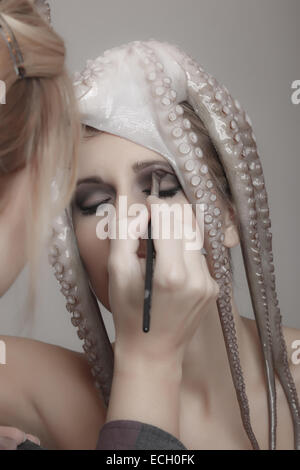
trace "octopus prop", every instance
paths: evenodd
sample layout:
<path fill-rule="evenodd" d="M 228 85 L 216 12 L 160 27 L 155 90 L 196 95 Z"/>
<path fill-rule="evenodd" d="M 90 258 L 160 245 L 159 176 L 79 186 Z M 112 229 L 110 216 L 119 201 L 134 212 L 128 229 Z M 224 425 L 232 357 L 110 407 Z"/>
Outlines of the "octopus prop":
<path fill-rule="evenodd" d="M 269 449 L 276 449 L 276 399 L 275 372 L 285 393 L 293 421 L 295 449 L 300 449 L 300 411 L 296 388 L 289 368 L 287 352 L 282 330 L 282 321 L 276 292 L 268 198 L 262 168 L 250 119 L 241 106 L 217 80 L 192 58 L 175 45 L 151 40 L 133 42 L 109 50 L 93 61 L 89 60 L 82 74 L 76 74 L 74 83 L 79 102 L 82 124 L 123 137 L 157 152 L 166 158 L 173 168 L 190 203 L 204 204 L 205 246 L 209 271 L 220 287 L 217 306 L 233 381 L 244 427 L 253 449 L 260 448 L 251 426 L 249 406 L 240 359 L 230 296 L 231 276 L 228 248 L 223 245 L 224 238 L 222 212 L 218 204 L 214 181 L 210 176 L 208 156 L 199 143 L 196 129 L 185 113 L 182 103 L 188 103 L 203 122 L 218 155 L 228 181 L 238 216 L 238 227 L 245 270 L 261 346 L 266 377 L 269 419 Z M 83 348 L 87 355 L 97 388 L 108 405 L 113 372 L 113 352 L 97 302 L 91 289 L 78 252 L 69 209 L 55 221 L 50 259 L 67 302 L 67 309 L 72 315 L 71 323 L 78 328 L 78 337 L 84 341 Z"/>

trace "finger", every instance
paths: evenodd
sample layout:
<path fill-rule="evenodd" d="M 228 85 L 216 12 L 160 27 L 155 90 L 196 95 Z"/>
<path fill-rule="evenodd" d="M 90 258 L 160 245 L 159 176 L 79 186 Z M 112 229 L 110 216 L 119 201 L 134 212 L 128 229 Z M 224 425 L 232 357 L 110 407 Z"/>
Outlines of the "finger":
<path fill-rule="evenodd" d="M 201 252 L 201 250 L 204 246 L 205 229 L 204 228 L 204 211 L 198 208 L 197 209 L 195 214 L 192 209 L 192 205 L 186 205 L 184 215 L 184 225 L 183 229 L 184 243 L 184 258 L 186 267 L 190 268 L 195 267 L 201 267 L 207 275 L 209 274 L 205 256 Z"/>
<path fill-rule="evenodd" d="M 26 436 L 28 440 L 29 440 L 35 443 L 40 446 L 41 442 L 40 444 L 40 439 L 36 436 L 30 435 L 32 434 L 27 434 Z"/>
<path fill-rule="evenodd" d="M 203 288 L 205 292 L 211 292 L 212 288 L 219 290 L 219 286 L 218 285 L 211 275 L 208 265 L 206 256 L 201 253 L 201 248 L 204 247 L 205 227 L 204 219 L 205 213 L 201 204 L 196 207 L 196 215 L 193 211 L 193 220 L 195 224 L 194 238 L 192 242 L 190 241 L 185 245 L 184 256 L 185 264 L 187 267 L 187 274 L 188 278 L 187 282 L 192 283 L 189 285 L 199 286 L 199 288 Z M 188 230 L 190 224 L 188 220 Z"/>
<path fill-rule="evenodd" d="M 154 278 L 162 280 L 171 276 L 175 278 L 181 276 L 184 272 L 183 248 L 182 221 L 182 205 L 173 205 L 172 210 L 166 202 L 155 196 L 149 195 L 146 200 L 148 206 L 151 211 L 151 234 L 156 252 L 155 263 Z"/>
<path fill-rule="evenodd" d="M 19 444 L 14 440 L 10 438 L 6 437 L 0 437 L 0 450 L 16 450 L 16 449 Z"/>
<path fill-rule="evenodd" d="M 165 240 L 161 237 L 162 233 L 160 232 L 160 239 L 154 239 L 155 248 L 158 252 L 156 259 L 154 278 L 161 279 L 173 277 L 173 281 L 184 279 L 193 277 L 193 281 L 198 283 L 204 287 L 211 278 L 207 263 L 206 258 L 201 252 L 201 249 L 204 245 L 204 211 L 201 205 L 196 206 L 196 215 L 191 204 L 185 204 L 184 206 L 180 205 L 178 211 L 175 211 L 174 224 L 177 224 L 177 234 L 181 236 L 180 241 L 175 238 L 176 230 L 171 226 L 170 240 Z M 159 222 L 159 218 L 155 216 L 155 205 L 164 204 L 167 209 L 168 207 L 165 202 L 155 196 L 152 195 L 147 198 L 147 203 L 151 209 L 152 218 L 152 223 L 155 233 L 155 227 Z M 166 212 L 163 216 L 164 221 L 172 219 L 171 214 Z"/>
<path fill-rule="evenodd" d="M 110 241 L 110 251 L 108 263 L 111 263 L 115 265 L 122 264 L 129 269 L 136 269 L 139 265 L 137 254 L 139 243 L 139 238 L 147 234 L 148 222 L 149 216 L 146 206 L 145 210 L 140 212 L 136 217 L 128 218 L 121 218 L 117 220 L 116 234 L 116 238 L 112 238 Z"/>
<path fill-rule="evenodd" d="M 0 426 L 0 435 L 6 438 L 8 438 L 13 440 L 18 443 L 16 444 L 18 445 L 24 442 L 25 433 L 22 431 L 16 428 L 9 426 Z"/>

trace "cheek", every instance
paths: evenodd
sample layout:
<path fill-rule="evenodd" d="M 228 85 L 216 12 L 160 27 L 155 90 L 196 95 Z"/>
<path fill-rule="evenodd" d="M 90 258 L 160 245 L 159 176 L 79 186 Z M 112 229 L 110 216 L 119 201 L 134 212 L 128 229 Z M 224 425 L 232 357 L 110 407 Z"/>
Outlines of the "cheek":
<path fill-rule="evenodd" d="M 96 230 L 97 220 L 93 217 L 87 217 L 85 218 L 81 217 L 76 223 L 75 231 L 80 255 L 82 259 L 91 284 L 96 295 L 99 301 L 109 310 L 108 291 L 108 281 L 107 264 L 109 253 L 109 239 L 101 240 L 96 237 Z"/>

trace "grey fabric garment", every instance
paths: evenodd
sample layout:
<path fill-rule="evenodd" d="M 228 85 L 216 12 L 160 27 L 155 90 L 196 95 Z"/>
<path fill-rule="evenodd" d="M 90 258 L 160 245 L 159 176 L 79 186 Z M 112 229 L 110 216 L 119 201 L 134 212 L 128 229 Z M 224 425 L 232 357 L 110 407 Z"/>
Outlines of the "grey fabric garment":
<path fill-rule="evenodd" d="M 26 440 L 26 441 L 18 446 L 17 445 L 17 450 L 48 450 L 40 446 L 29 440 Z"/>
<path fill-rule="evenodd" d="M 116 420 L 107 423 L 103 426 L 99 434 L 96 450 L 188 450 L 179 440 L 169 433 L 155 426 L 131 420 Z"/>
<path fill-rule="evenodd" d="M 116 420 L 105 424 L 99 434 L 96 450 L 187 450 L 179 440 L 169 433 L 155 426 L 135 421 L 127 420 Z M 41 447 L 29 440 L 27 440 L 18 446 L 16 450 L 48 450 Z"/>

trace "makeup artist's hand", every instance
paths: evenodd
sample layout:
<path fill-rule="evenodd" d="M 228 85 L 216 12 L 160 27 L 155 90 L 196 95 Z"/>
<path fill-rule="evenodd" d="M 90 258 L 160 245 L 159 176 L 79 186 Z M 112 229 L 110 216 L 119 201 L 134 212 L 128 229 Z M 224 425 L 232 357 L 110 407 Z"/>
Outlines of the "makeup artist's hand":
<path fill-rule="evenodd" d="M 146 259 L 138 256 L 140 244 L 147 240 L 121 239 L 112 239 L 108 264 L 110 305 L 114 320 L 116 333 L 114 349 L 114 372 L 110 400 L 105 421 L 131 420 L 154 425 L 180 439 L 179 417 L 181 397 L 182 367 L 184 352 L 211 302 L 216 302 L 220 286 L 211 278 L 204 256 L 199 252 L 204 243 L 200 220 L 198 231 L 199 246 L 197 251 L 185 250 L 185 238 L 174 239 L 174 224 L 171 224 L 171 236 L 167 239 L 153 239 L 156 252 L 152 288 L 152 302 L 150 316 L 150 331 L 146 333 L 142 331 L 143 317 L 145 272 Z M 165 201 L 150 195 L 147 199 L 148 212 L 140 225 L 140 237 L 147 232 L 151 203 L 165 203 Z M 152 224 L 155 234 L 156 221 L 154 216 Z M 196 229 L 196 222 L 194 217 L 194 225 Z"/>
<path fill-rule="evenodd" d="M 169 239 L 162 239 L 159 229 L 160 239 L 153 239 L 156 252 L 152 288 L 152 300 L 150 316 L 150 331 L 146 333 L 142 331 L 145 273 L 146 259 L 137 256 L 140 240 L 129 239 L 123 240 L 118 238 L 110 240 L 110 254 L 108 262 L 110 307 L 113 314 L 116 333 L 115 349 L 128 356 L 148 358 L 152 361 L 157 359 L 161 361 L 165 358 L 174 357 L 180 362 L 183 358 L 184 352 L 198 326 L 202 316 L 218 297 L 219 287 L 216 281 L 211 277 L 204 255 L 200 253 L 204 238 L 204 223 L 197 224 L 191 206 L 187 206 L 192 214 L 193 225 L 188 224 L 186 220 L 180 220 L 183 236 L 179 239 L 174 239 L 174 226 L 171 222 L 171 233 Z M 165 201 L 154 196 L 147 196 L 148 212 L 140 226 L 140 233 L 147 233 L 147 229 L 151 205 L 165 203 Z M 187 227 L 195 231 L 197 226 L 199 244 L 197 250 L 186 250 L 186 242 L 192 242 L 187 239 Z M 152 217 L 152 234 L 155 229 L 156 217 Z M 203 211 L 199 214 L 203 221 Z M 133 219 L 127 219 L 129 225 Z"/>
<path fill-rule="evenodd" d="M 17 446 L 21 444 L 26 440 L 30 440 L 40 446 L 40 440 L 36 437 L 32 435 L 24 433 L 24 432 L 16 428 L 7 426 L 0 426 L 0 450 L 17 450 Z"/>

